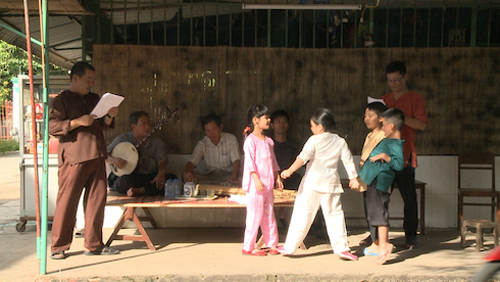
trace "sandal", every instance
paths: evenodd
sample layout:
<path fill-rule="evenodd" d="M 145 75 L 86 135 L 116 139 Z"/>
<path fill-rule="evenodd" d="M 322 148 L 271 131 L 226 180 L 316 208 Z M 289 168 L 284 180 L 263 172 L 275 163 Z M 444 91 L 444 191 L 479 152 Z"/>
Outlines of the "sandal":
<path fill-rule="evenodd" d="M 268 254 L 265 251 L 261 250 L 256 250 L 248 251 L 242 250 L 242 254 L 244 255 L 259 256 L 265 256 Z"/>
<path fill-rule="evenodd" d="M 120 253 L 120 251 L 115 249 L 113 249 L 107 246 L 105 246 L 92 251 L 84 251 L 84 254 L 87 256 L 100 255 L 115 255 Z"/>
<path fill-rule="evenodd" d="M 67 258 L 69 256 L 67 255 L 66 255 L 64 251 L 58 251 L 56 252 L 52 252 L 50 256 L 51 259 L 54 260 L 62 260 Z"/>
<path fill-rule="evenodd" d="M 368 235 L 366 238 L 362 239 L 359 243 L 360 246 L 370 246 L 372 244 L 372 240 L 371 235 Z"/>
<path fill-rule="evenodd" d="M 84 238 L 84 229 L 79 229 L 81 230 L 76 231 L 74 237 L 77 238 Z"/>
<path fill-rule="evenodd" d="M 277 255 L 281 254 L 278 250 L 277 248 L 271 248 L 273 249 L 269 249 L 268 253 L 271 255 Z"/>
<path fill-rule="evenodd" d="M 347 251 L 339 253 L 339 257 L 344 260 L 355 261 L 359 260 L 358 259 L 358 257 L 349 251 Z"/>

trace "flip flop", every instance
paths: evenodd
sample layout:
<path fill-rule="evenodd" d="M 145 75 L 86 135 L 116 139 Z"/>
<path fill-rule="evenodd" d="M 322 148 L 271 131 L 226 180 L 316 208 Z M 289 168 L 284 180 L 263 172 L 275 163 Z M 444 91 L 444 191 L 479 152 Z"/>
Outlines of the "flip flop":
<path fill-rule="evenodd" d="M 242 254 L 244 255 L 259 256 L 265 256 L 268 254 L 265 251 L 261 250 L 256 250 L 248 251 L 242 250 Z"/>
<path fill-rule="evenodd" d="M 363 253 L 364 256 L 378 256 L 378 253 L 374 252 L 370 252 L 367 247 L 365 247 Z"/>
<path fill-rule="evenodd" d="M 359 243 L 360 246 L 364 246 L 366 247 L 371 245 L 372 244 L 372 240 L 371 235 L 368 235 L 366 238 L 362 239 Z"/>
<path fill-rule="evenodd" d="M 66 255 L 64 251 L 59 251 L 57 252 L 52 252 L 50 256 L 51 259 L 54 260 L 62 260 L 67 258 L 69 256 L 67 255 Z"/>
<path fill-rule="evenodd" d="M 81 230 L 77 230 L 75 233 L 74 237 L 77 238 L 84 238 L 84 229 L 79 229 Z"/>
<path fill-rule="evenodd" d="M 103 255 L 115 255 L 120 253 L 120 251 L 115 249 L 113 249 L 107 246 L 105 246 L 92 251 L 84 251 L 84 253 L 86 256 Z"/>
<path fill-rule="evenodd" d="M 273 249 L 269 249 L 268 253 L 271 255 L 277 255 L 282 254 L 275 248 Z"/>

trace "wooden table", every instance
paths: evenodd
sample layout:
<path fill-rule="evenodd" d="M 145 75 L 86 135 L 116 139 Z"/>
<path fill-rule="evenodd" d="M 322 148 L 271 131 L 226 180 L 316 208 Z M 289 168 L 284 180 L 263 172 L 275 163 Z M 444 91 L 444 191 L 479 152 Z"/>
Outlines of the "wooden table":
<path fill-rule="evenodd" d="M 141 221 L 149 221 L 155 230 L 158 227 L 149 209 L 154 208 L 246 208 L 246 205 L 231 201 L 225 196 L 232 194 L 240 194 L 244 195 L 244 191 L 240 188 L 217 185 L 200 185 L 200 191 L 213 190 L 220 197 L 216 199 L 210 199 L 188 200 L 166 199 L 162 196 L 149 196 L 129 197 L 121 195 L 116 195 L 108 196 L 107 205 L 123 205 L 125 208 L 106 244 L 107 247 L 115 240 L 141 241 L 145 242 L 150 250 L 156 250 Z M 286 190 L 283 192 L 275 190 L 275 207 L 293 207 L 295 199 L 295 191 Z M 425 190 L 426 182 L 415 181 L 416 190 L 420 190 L 420 213 L 419 222 L 420 234 L 425 234 Z M 139 230 L 140 235 L 120 235 L 118 234 L 126 221 L 133 221 Z M 142 217 L 137 216 L 136 211 L 137 208 L 141 208 L 144 212 L 146 216 Z M 347 188 L 348 180 L 342 178 L 342 184 Z M 389 219 L 402 220 L 402 217 L 392 217 Z M 258 241 L 258 246 L 262 245 L 262 238 Z M 354 217 L 346 217 L 346 220 L 351 218 L 362 219 Z M 307 248 L 302 243 L 301 248 Z"/>
<path fill-rule="evenodd" d="M 115 240 L 142 241 L 146 243 L 149 249 L 153 251 L 156 250 L 141 221 L 149 221 L 155 230 L 158 227 L 149 209 L 154 208 L 246 208 L 247 205 L 232 201 L 229 201 L 227 196 L 221 196 L 216 199 L 198 199 L 194 200 L 188 199 L 176 200 L 166 199 L 161 196 L 149 196 L 129 197 L 118 195 L 109 197 L 106 205 L 123 205 L 125 208 L 106 244 L 108 247 Z M 295 191 L 291 191 L 285 192 L 275 191 L 275 198 L 274 207 L 293 207 L 295 198 Z M 133 221 L 139 230 L 140 235 L 118 235 L 126 221 Z M 216 185 L 220 187 L 208 187 L 207 189 L 216 190 L 216 193 L 223 195 L 230 192 L 238 195 L 241 188 L 227 187 Z M 136 212 L 138 208 L 142 209 L 146 215 L 145 217 L 139 217 Z M 261 237 L 258 242 L 259 248 L 263 242 Z M 306 248 L 302 243 L 301 248 Z"/>

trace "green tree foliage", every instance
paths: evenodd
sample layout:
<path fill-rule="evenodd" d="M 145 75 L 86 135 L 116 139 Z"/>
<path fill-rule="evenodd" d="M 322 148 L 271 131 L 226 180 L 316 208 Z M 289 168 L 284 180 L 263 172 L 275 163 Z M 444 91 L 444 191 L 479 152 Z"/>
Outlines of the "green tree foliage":
<path fill-rule="evenodd" d="M 18 76 L 20 74 L 28 74 L 29 70 L 28 59 L 28 55 L 26 51 L 17 47 L 0 40 L 0 103 L 3 104 L 5 100 L 12 101 L 12 84 L 11 79 Z M 34 75 L 42 75 L 43 73 L 41 58 L 33 56 L 33 71 Z M 49 73 L 52 75 L 60 75 L 67 74 L 67 70 L 56 66 L 51 63 Z"/>

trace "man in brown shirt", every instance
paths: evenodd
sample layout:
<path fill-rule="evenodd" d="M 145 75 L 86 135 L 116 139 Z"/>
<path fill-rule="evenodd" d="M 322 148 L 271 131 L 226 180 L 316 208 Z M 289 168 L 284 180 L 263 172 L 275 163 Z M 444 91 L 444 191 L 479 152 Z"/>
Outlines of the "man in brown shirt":
<path fill-rule="evenodd" d="M 51 235 L 52 239 L 51 254 L 51 259 L 64 259 L 68 256 L 64 252 L 69 249 L 71 244 L 79 199 L 84 189 L 85 234 L 85 255 L 117 254 L 119 252 L 103 245 L 102 238 L 102 228 L 107 191 L 106 186 L 106 179 L 105 160 L 107 156 L 103 130 L 114 126 L 114 118 L 118 112 L 118 108 L 111 108 L 106 116 L 98 119 L 90 113 L 101 98 L 96 94 L 91 92 L 95 78 L 95 70 L 90 64 L 83 62 L 78 62 L 71 69 L 69 89 L 62 92 L 52 101 L 49 110 L 49 133 L 59 138 L 58 157 L 58 180 L 59 188 L 57 196 Z"/>

